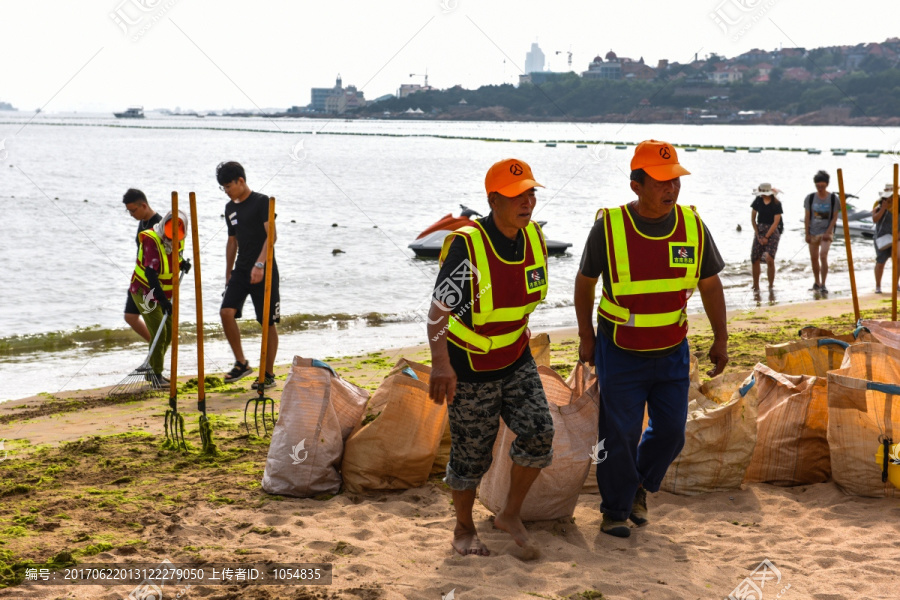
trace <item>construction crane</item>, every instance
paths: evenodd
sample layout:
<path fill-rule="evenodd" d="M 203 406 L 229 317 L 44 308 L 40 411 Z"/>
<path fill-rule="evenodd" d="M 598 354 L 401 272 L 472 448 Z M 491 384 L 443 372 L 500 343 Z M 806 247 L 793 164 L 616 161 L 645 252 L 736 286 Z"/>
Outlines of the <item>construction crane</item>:
<path fill-rule="evenodd" d="M 568 65 L 570 69 L 572 66 L 572 60 L 573 54 L 571 50 L 567 51 L 565 51 L 567 54 L 568 60 L 567 59 Z M 558 55 L 564 52 L 564 51 L 555 51 L 555 54 Z"/>
<path fill-rule="evenodd" d="M 409 75 L 410 78 L 415 77 L 424 77 L 424 87 L 427 88 L 429 87 L 428 83 L 428 79 L 427 68 L 426 71 L 424 75 L 420 74 L 414 74 L 414 73 Z"/>

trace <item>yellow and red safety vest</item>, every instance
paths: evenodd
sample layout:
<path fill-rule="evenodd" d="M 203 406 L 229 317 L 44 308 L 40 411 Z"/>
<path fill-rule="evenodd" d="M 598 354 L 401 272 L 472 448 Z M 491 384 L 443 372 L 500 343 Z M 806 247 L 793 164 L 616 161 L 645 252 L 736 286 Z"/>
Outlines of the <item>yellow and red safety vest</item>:
<path fill-rule="evenodd" d="M 138 236 L 140 243 L 136 260 L 136 264 L 132 278 L 132 282 L 136 281 L 142 285 L 145 289 L 150 290 L 150 285 L 146 278 L 145 267 L 143 263 L 144 253 L 143 238 L 148 238 L 154 242 L 160 255 L 161 267 L 158 277 L 161 286 L 167 298 L 171 300 L 172 294 L 172 289 L 173 275 L 170 265 L 170 256 L 166 251 L 163 243 L 156 232 L 152 228 L 139 233 Z M 179 260 L 181 256 L 184 248 L 184 240 L 179 241 Z"/>
<path fill-rule="evenodd" d="M 500 258 L 480 223 L 473 224 L 454 231 L 445 238 L 440 257 L 441 264 L 446 257 L 453 239 L 458 236 L 465 240 L 471 265 L 471 295 L 468 306 L 471 311 L 473 328 L 469 328 L 457 315 L 451 314 L 448 319 L 448 340 L 466 351 L 472 371 L 492 371 L 509 366 L 519 359 L 529 342 L 530 333 L 527 327 L 530 313 L 545 299 L 548 287 L 547 254 L 545 242 L 537 224 L 532 222 L 523 230 L 525 237 L 525 254 L 521 261 L 507 261 Z"/>
<path fill-rule="evenodd" d="M 609 291 L 604 288 L 598 307 L 598 317 L 608 320 L 613 326 L 613 342 L 623 349 L 643 351 L 667 349 L 681 343 L 687 334 L 686 303 L 698 283 L 704 247 L 704 236 L 702 222 L 693 209 L 675 205 L 676 223 L 669 235 L 657 238 L 647 236 L 639 232 L 625 206 L 603 210 L 607 254 L 611 287 Z"/>

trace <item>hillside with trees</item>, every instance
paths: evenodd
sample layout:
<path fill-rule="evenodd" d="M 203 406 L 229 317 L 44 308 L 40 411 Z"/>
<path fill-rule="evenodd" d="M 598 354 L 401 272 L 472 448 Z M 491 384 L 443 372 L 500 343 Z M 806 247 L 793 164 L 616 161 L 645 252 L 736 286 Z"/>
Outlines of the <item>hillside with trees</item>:
<path fill-rule="evenodd" d="M 645 122 L 736 122 L 786 124 L 811 124 L 900 125 L 900 40 L 894 39 L 878 44 L 813 49 L 791 48 L 768 52 L 755 50 L 729 60 L 715 55 L 686 64 L 660 62 L 656 69 L 609 53 L 605 62 L 598 56 L 587 73 L 534 73 L 524 77 L 519 85 L 488 85 L 471 91 L 457 86 L 446 90 L 429 89 L 368 104 L 357 111 L 358 116 L 408 118 L 415 109 L 419 118 L 446 119 L 624 121 Z M 625 72 L 639 75 L 612 79 L 589 77 L 595 65 L 609 66 L 614 61 Z"/>

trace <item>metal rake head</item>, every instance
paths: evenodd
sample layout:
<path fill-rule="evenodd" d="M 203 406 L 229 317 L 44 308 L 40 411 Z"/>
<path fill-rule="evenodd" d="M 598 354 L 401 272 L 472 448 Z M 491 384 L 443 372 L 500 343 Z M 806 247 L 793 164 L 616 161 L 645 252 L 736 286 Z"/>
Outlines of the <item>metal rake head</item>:
<path fill-rule="evenodd" d="M 171 397 L 169 403 L 170 408 L 166 410 L 164 424 L 166 440 L 164 446 L 169 448 L 187 450 L 186 444 L 184 438 L 184 432 L 185 428 L 183 415 L 177 411 L 177 398 Z"/>
<path fill-rule="evenodd" d="M 142 365 L 127 376 L 118 384 L 109 390 L 108 396 L 147 396 L 160 394 L 167 386 L 166 382 L 158 375 L 154 373 L 151 367 Z"/>
<path fill-rule="evenodd" d="M 249 436 L 249 426 L 247 418 L 247 412 L 250 404 L 254 402 L 254 421 L 256 436 L 260 436 L 258 427 L 259 423 L 259 414 L 260 405 L 262 406 L 261 417 L 264 429 L 264 435 L 269 435 L 266 417 L 266 409 L 267 405 L 271 404 L 270 416 L 274 431 L 275 419 L 275 414 L 274 412 L 275 404 L 273 399 L 260 394 L 257 398 L 252 398 L 245 403 L 244 418 L 244 426 Z"/>

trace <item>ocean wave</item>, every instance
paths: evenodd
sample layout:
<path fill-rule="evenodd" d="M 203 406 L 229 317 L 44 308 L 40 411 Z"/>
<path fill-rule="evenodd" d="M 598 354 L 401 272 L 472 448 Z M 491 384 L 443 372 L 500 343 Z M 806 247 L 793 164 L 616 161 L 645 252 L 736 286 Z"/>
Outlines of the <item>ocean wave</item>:
<path fill-rule="evenodd" d="M 141 342 L 131 328 L 105 328 L 98 326 L 93 326 L 69 331 L 56 331 L 25 335 L 19 335 L 0 338 L 0 359 L 35 352 L 55 352 L 78 348 L 90 348 L 100 350 L 107 350 L 127 347 Z M 389 316 L 378 313 L 371 312 L 357 315 L 345 313 L 323 314 L 297 314 L 282 316 L 278 327 L 279 331 L 286 333 L 316 329 L 343 329 L 353 326 L 378 326 L 388 321 Z M 179 343 L 189 343 L 196 340 L 197 328 L 196 323 L 179 323 Z M 203 327 L 204 339 L 225 339 L 221 324 L 208 322 Z M 239 320 L 238 325 L 242 335 L 260 335 L 259 325 L 252 320 Z"/>

